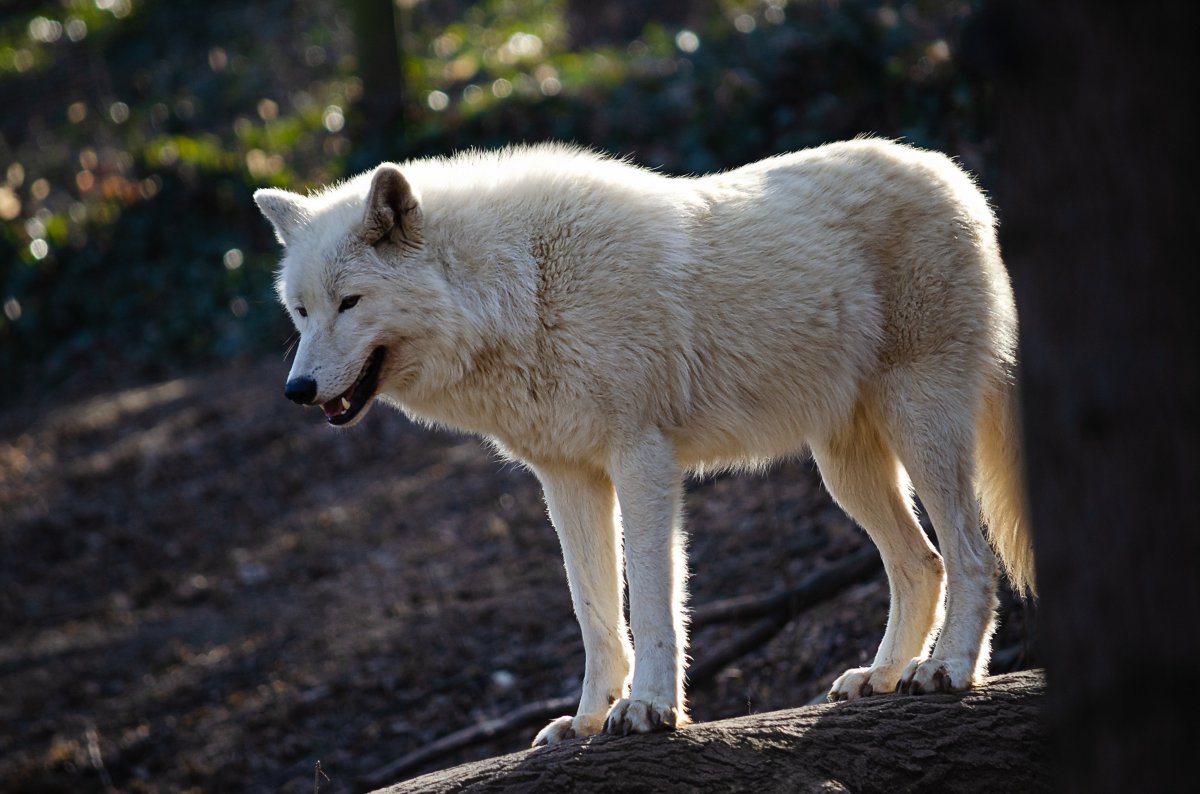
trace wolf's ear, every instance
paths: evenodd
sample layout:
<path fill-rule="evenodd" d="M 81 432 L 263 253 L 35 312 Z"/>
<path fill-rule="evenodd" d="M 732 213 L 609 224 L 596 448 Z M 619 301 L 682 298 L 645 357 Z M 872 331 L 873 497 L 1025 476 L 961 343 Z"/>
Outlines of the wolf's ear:
<path fill-rule="evenodd" d="M 304 198 L 300 195 L 283 190 L 267 188 L 257 190 L 252 197 L 264 215 L 273 225 L 278 240 L 285 247 L 289 245 L 299 230 L 309 221 L 311 216 Z"/>
<path fill-rule="evenodd" d="M 367 199 L 363 227 L 363 236 L 368 243 L 374 245 L 385 240 L 415 248 L 421 243 L 422 214 L 418 198 L 397 166 L 390 164 L 383 164 L 375 172 Z"/>

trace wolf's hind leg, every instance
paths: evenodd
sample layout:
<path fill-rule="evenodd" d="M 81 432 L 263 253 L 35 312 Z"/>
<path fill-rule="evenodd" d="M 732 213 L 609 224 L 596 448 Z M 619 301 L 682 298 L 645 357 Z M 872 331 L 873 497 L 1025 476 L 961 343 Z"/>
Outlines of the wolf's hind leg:
<path fill-rule="evenodd" d="M 850 422 L 837 432 L 811 446 L 826 487 L 841 507 L 868 532 L 880 552 L 889 582 L 890 605 L 886 631 L 871 666 L 848 670 L 834 681 L 828 697 L 834 701 L 894 692 L 904 669 L 912 658 L 923 655 L 940 623 L 943 586 L 943 563 L 915 518 L 905 475 L 894 452 L 885 443 L 870 413 L 861 405 Z"/>
<path fill-rule="evenodd" d="M 576 716 L 557 718 L 536 735 L 533 746 L 551 744 L 566 739 L 599 733 L 611 705 L 625 695 L 632 655 L 622 604 L 621 548 L 612 482 L 602 472 L 579 469 L 539 468 L 535 471 L 542 482 L 551 519 L 560 538 L 574 609 L 581 628 L 585 654 L 585 670 L 581 700 Z"/>
<path fill-rule="evenodd" d="M 974 486 L 974 450 L 977 401 L 970 396 L 970 383 L 942 368 L 936 371 L 910 372 L 898 369 L 890 373 L 888 388 L 892 398 L 887 401 L 889 437 L 905 467 L 931 519 L 946 566 L 946 617 L 930 658 L 914 658 L 903 673 L 900 690 L 909 693 L 962 690 L 974 686 L 987 667 L 996 606 L 996 558 L 980 526 L 980 512 Z"/>

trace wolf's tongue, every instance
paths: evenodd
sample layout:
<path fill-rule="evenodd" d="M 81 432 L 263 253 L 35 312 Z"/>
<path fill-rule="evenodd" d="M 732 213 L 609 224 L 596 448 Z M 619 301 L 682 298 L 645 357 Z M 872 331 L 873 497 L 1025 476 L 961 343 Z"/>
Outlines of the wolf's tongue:
<path fill-rule="evenodd" d="M 340 396 L 322 404 L 322 408 L 327 419 L 341 414 L 345 412 L 342 401 L 342 397 Z"/>

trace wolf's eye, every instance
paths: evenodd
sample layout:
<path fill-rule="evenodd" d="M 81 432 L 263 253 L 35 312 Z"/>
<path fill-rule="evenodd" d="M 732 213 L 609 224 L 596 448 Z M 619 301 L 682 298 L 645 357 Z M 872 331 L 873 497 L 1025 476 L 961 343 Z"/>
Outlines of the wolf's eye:
<path fill-rule="evenodd" d="M 308 314 L 306 308 L 303 306 L 297 306 L 295 310 L 299 315 L 299 316 L 303 318 L 307 318 Z"/>
<path fill-rule="evenodd" d="M 361 296 L 356 295 L 343 298 L 338 309 L 339 313 L 347 311 L 357 305 Z"/>

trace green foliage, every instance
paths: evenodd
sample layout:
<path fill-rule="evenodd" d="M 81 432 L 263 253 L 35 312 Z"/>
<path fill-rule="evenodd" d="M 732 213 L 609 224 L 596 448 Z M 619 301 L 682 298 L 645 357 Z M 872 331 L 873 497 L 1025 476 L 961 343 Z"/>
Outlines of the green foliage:
<path fill-rule="evenodd" d="M 460 21 L 416 32 L 418 66 L 409 70 L 424 113 L 408 148 L 422 154 L 473 145 L 502 145 L 516 140 L 572 139 L 678 173 L 698 173 L 857 134 L 887 135 L 969 156 L 984 134 L 972 121 L 977 89 L 958 66 L 957 46 L 973 4 L 961 2 L 888 3 L 875 1 L 809 2 L 725 0 L 692 31 L 651 23 L 637 39 L 614 46 L 574 48 L 562 17 L 562 3 L 492 0 L 471 6 Z"/>
<path fill-rule="evenodd" d="M 978 127 L 979 89 L 961 67 L 962 33 L 975 3 L 927 0 L 902 4 L 870 0 L 727 0 L 694 3 L 688 27 L 650 22 L 636 39 L 608 42 L 571 29 L 565 0 L 399 3 L 408 105 L 404 129 L 364 131 L 358 111 L 362 95 L 347 5 L 333 0 L 179 3 L 162 0 L 45 0 L 23 3 L 24 12 L 0 12 L 0 104 L 23 111 L 0 117 L 0 367 L 6 394 L 115 371 L 148 376 L 211 359 L 281 347 L 289 333 L 270 286 L 277 249 L 249 197 L 254 187 L 268 185 L 303 189 L 391 160 L 463 148 L 550 139 L 578 141 L 674 173 L 697 173 L 733 166 L 767 155 L 864 133 L 893 136 L 949 151 L 979 170 L 986 160 L 986 131 Z"/>
<path fill-rule="evenodd" d="M 77 373 L 85 377 L 105 377 L 114 365 L 146 375 L 168 374 L 184 364 L 261 348 L 264 340 L 281 344 L 286 334 L 272 294 L 274 256 L 269 253 L 269 233 L 257 228 L 246 209 L 251 193 L 243 180 L 226 174 L 188 182 L 173 174 L 162 179 L 153 197 L 124 208 L 113 223 L 92 227 L 84 246 L 58 248 L 51 233 L 46 236 L 54 251 L 38 261 L 28 262 L 28 245 L 18 253 L 10 237 L 0 242 L 0 261 L 15 262 L 5 274 L 6 310 L 20 315 L 0 328 L 0 370 L 20 374 L 33 373 L 56 381 Z"/>
<path fill-rule="evenodd" d="M 357 90 L 347 27 L 334 2 L 310 2 L 296 15 L 291 2 L 180 4 L 142 0 L 40 2 L 36 11 L 0 18 L 0 101 L 27 112 L 0 120 L 0 231 L 0 363 L 5 397 L 65 381 L 108 377 L 114 372 L 151 377 L 203 361 L 283 346 L 289 332 L 273 298 L 272 275 L 276 246 L 249 198 L 255 186 L 315 184 L 341 175 L 340 154 L 349 141 L 336 133 Z"/>

